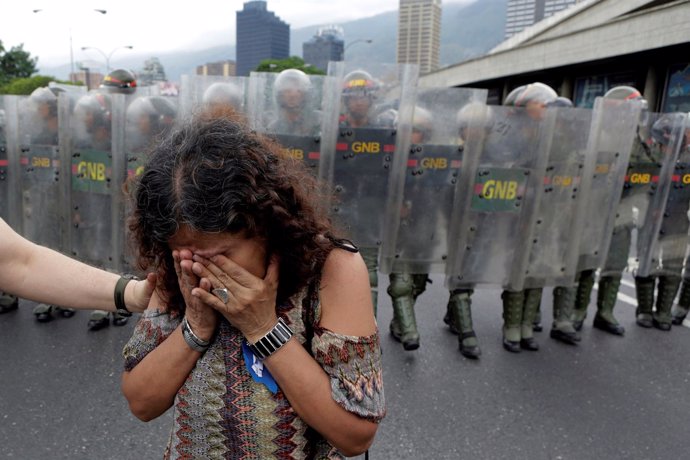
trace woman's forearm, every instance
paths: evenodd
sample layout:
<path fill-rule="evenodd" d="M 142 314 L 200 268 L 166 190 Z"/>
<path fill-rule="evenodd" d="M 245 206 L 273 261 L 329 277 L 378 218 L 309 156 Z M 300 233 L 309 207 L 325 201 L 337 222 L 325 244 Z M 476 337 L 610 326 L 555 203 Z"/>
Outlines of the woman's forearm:
<path fill-rule="evenodd" d="M 296 412 L 307 424 L 317 431 L 346 456 L 355 456 L 365 451 L 373 441 L 378 425 L 345 410 L 334 401 L 332 397 L 330 378 L 321 367 L 294 338 L 268 358 L 264 362 Z"/>
<path fill-rule="evenodd" d="M 129 403 L 130 409 L 135 416 L 142 420 L 149 421 L 161 415 L 173 404 L 175 396 L 185 381 L 201 355 L 200 353 L 191 349 L 186 343 L 182 335 L 180 326 L 170 336 L 151 352 L 132 370 L 123 374 L 122 381 L 122 391 Z"/>

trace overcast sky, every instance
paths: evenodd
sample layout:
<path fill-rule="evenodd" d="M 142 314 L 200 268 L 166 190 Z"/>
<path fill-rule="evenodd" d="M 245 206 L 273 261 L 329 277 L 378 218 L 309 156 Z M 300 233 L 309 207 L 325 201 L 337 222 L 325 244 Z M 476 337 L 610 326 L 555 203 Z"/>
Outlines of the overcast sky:
<path fill-rule="evenodd" d="M 24 43 L 24 49 L 40 59 L 39 66 L 53 66 L 68 62 L 70 58 L 70 34 L 75 61 L 105 61 L 104 56 L 112 52 L 111 65 L 126 53 L 152 53 L 176 50 L 193 50 L 226 43 L 235 44 L 235 12 L 243 8 L 244 0 L 196 0 L 180 2 L 155 0 L 124 1 L 102 0 L 3 0 L 0 9 L 0 39 L 6 49 Z M 294 29 L 306 26 L 345 22 L 398 9 L 399 0 L 268 0 L 268 8 L 289 24 Z M 444 3 L 468 3 L 473 0 L 444 0 Z M 99 48 L 103 54 L 95 50 L 81 51 L 82 46 Z M 115 49 L 126 45 L 132 45 L 135 50 Z M 95 12 L 95 8 L 107 10 L 106 15 Z M 42 9 L 34 14 L 33 9 Z"/>

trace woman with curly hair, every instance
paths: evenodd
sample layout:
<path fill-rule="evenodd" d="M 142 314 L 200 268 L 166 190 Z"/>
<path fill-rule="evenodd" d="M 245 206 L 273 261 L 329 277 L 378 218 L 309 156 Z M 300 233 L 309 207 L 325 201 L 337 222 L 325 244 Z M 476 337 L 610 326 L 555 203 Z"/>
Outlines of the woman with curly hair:
<path fill-rule="evenodd" d="M 280 148 L 231 117 L 198 116 L 180 126 L 155 148 L 135 190 L 135 207 L 130 226 L 137 244 L 140 268 L 158 273 L 158 288 L 123 352 L 126 364 L 121 386 L 133 413 L 142 420 L 153 420 L 174 405 L 174 425 L 165 458 L 339 458 L 363 453 L 372 442 L 385 410 L 381 373 L 379 337 L 373 313 L 366 266 L 353 244 L 335 237 L 330 223 L 319 204 L 320 188 L 307 170 L 283 154 Z"/>

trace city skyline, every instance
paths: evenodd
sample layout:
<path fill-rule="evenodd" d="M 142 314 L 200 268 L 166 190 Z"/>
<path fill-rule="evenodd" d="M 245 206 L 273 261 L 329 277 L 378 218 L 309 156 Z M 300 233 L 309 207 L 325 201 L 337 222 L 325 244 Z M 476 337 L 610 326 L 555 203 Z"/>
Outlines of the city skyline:
<path fill-rule="evenodd" d="M 29 5 L 11 2 L 3 7 L 3 27 L 0 39 L 7 50 L 22 43 L 32 57 L 39 57 L 39 68 L 61 65 L 70 60 L 70 37 L 74 60 L 104 61 L 104 56 L 97 51 L 83 52 L 82 47 L 97 48 L 107 55 L 114 51 L 112 60 L 120 59 L 124 53 L 149 54 L 177 51 L 192 51 L 222 44 L 235 45 L 235 12 L 242 9 L 243 0 L 224 2 L 217 0 L 197 0 L 193 9 L 170 8 L 170 3 L 157 0 L 142 3 L 134 10 L 112 0 L 91 1 L 74 0 L 65 8 L 55 8 L 50 1 L 40 0 Z M 381 0 L 374 3 L 364 0 L 334 0 L 330 2 L 319 0 L 268 0 L 268 8 L 294 29 L 303 27 L 342 23 L 398 10 L 398 0 Z M 448 0 L 444 3 L 468 4 L 478 0 Z M 96 14 L 92 8 L 104 9 L 108 14 Z M 128 45 L 134 46 L 132 50 L 116 49 Z M 40 9 L 40 13 L 31 13 L 35 9 Z"/>

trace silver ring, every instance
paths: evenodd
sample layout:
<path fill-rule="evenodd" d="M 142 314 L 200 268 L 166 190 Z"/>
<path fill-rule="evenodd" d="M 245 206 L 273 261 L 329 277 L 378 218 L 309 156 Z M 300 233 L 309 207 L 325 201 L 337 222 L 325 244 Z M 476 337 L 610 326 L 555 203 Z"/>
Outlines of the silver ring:
<path fill-rule="evenodd" d="M 229 300 L 229 293 L 227 288 L 218 288 L 212 290 L 212 293 L 216 296 L 226 305 Z"/>

